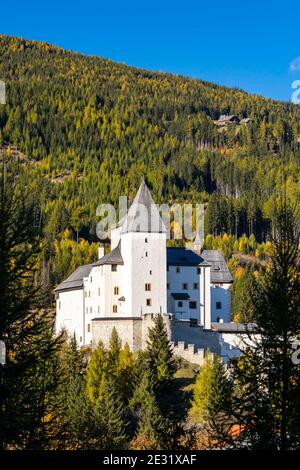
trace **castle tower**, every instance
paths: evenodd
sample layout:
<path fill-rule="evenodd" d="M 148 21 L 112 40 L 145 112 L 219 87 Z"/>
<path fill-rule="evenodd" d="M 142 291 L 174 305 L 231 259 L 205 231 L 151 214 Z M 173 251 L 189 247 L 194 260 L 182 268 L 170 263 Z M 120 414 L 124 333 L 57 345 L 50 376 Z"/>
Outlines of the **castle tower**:
<path fill-rule="evenodd" d="M 127 214 L 119 224 L 117 228 L 120 235 L 120 242 L 122 255 L 124 262 L 124 292 L 126 292 L 126 313 L 130 316 L 138 316 L 148 313 L 167 313 L 167 297 L 166 278 L 167 274 L 166 257 L 166 229 L 144 179 L 141 184 L 134 200 Z"/>

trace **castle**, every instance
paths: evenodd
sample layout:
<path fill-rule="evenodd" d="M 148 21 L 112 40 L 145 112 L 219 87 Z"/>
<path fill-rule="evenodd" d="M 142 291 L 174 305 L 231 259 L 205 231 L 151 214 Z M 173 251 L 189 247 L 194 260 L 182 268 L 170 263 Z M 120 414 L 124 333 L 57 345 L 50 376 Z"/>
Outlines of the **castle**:
<path fill-rule="evenodd" d="M 170 337 L 174 344 L 174 353 L 192 362 L 201 364 L 206 350 L 228 358 L 238 354 L 236 338 L 244 332 L 243 325 L 231 323 L 231 288 L 233 279 L 222 255 L 216 250 L 202 250 L 195 240 L 193 248 L 166 248 L 167 233 L 164 224 L 147 186 L 143 181 L 128 212 L 111 231 L 111 251 L 104 256 L 104 248 L 100 245 L 98 261 L 92 264 L 81 266 L 55 289 L 56 301 L 56 331 L 65 328 L 70 335 L 75 335 L 79 346 L 95 345 L 101 340 L 107 345 L 114 326 L 123 343 L 127 342 L 132 350 L 136 351 L 145 347 L 148 329 L 152 323 L 154 314 L 162 314 Z"/>

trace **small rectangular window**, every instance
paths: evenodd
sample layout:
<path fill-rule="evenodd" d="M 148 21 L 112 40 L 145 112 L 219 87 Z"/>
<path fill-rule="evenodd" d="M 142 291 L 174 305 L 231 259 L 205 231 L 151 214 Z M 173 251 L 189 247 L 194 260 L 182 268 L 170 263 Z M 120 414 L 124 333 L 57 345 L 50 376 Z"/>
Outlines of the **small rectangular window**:
<path fill-rule="evenodd" d="M 147 298 L 146 300 L 146 304 L 147 306 L 151 306 L 152 304 L 152 302 L 150 298 Z"/>
<path fill-rule="evenodd" d="M 145 291 L 151 291 L 151 284 L 150 283 L 146 283 L 145 286 Z"/>
<path fill-rule="evenodd" d="M 180 267 L 177 266 L 176 269 L 176 273 L 180 273 Z"/>
<path fill-rule="evenodd" d="M 117 265 L 116 264 L 112 264 L 111 267 L 111 271 L 116 272 L 117 270 Z"/>
<path fill-rule="evenodd" d="M 87 327 L 87 331 L 90 332 L 91 331 L 90 326 L 90 324 L 88 324 Z"/>
<path fill-rule="evenodd" d="M 188 284 L 187 283 L 183 283 L 182 286 L 183 290 L 188 290 Z"/>
<path fill-rule="evenodd" d="M 182 301 L 178 301 L 178 307 L 183 307 L 183 302 Z"/>
<path fill-rule="evenodd" d="M 119 295 L 119 287 L 115 286 L 114 289 L 114 295 Z"/>
<path fill-rule="evenodd" d="M 197 269 L 197 273 L 199 276 L 201 272 L 201 268 L 199 266 Z"/>
<path fill-rule="evenodd" d="M 198 283 L 194 283 L 193 285 L 193 289 L 195 289 L 195 290 L 199 288 L 199 284 Z"/>
<path fill-rule="evenodd" d="M 59 309 L 61 309 L 61 301 L 58 302 Z"/>
<path fill-rule="evenodd" d="M 171 284 L 167 283 L 167 289 L 170 290 L 170 285 Z"/>
<path fill-rule="evenodd" d="M 192 309 L 196 309 L 197 307 L 197 302 L 195 301 L 190 301 L 189 304 L 189 308 Z"/>
<path fill-rule="evenodd" d="M 100 288 L 98 288 L 98 294 L 100 297 Z"/>
<path fill-rule="evenodd" d="M 113 313 L 117 313 L 118 309 L 117 305 L 113 305 Z"/>
<path fill-rule="evenodd" d="M 92 313 L 93 309 L 92 311 L 92 307 L 90 307 L 90 313 Z"/>
<path fill-rule="evenodd" d="M 148 243 L 148 238 L 145 238 L 145 243 Z"/>
<path fill-rule="evenodd" d="M 145 255 L 147 258 L 148 256 L 148 252 L 146 250 Z"/>
<path fill-rule="evenodd" d="M 98 313 L 100 313 L 100 306 L 98 306 Z"/>
<path fill-rule="evenodd" d="M 149 274 L 152 275 L 152 270 L 151 271 L 150 269 Z"/>
<path fill-rule="evenodd" d="M 88 313 L 88 307 L 86 307 L 86 313 Z"/>
<path fill-rule="evenodd" d="M 87 296 L 87 292 L 85 290 L 85 299 Z"/>
<path fill-rule="evenodd" d="M 92 283 L 92 275 L 90 278 L 90 282 Z"/>
<path fill-rule="evenodd" d="M 217 303 L 216 301 L 216 309 L 220 310 L 222 308 L 222 304 L 219 300 Z"/>

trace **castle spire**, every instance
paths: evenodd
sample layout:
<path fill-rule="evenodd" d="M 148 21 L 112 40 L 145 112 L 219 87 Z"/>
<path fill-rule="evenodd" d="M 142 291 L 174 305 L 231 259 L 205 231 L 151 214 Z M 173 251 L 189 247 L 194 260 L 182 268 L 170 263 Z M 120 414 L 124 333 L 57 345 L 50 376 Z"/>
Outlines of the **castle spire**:
<path fill-rule="evenodd" d="M 152 198 L 150 191 L 146 184 L 144 177 L 142 177 L 142 181 L 132 204 L 129 209 L 127 214 L 121 222 L 122 228 L 122 233 L 131 232 L 166 233 L 166 228 L 160 215 L 157 207 Z"/>

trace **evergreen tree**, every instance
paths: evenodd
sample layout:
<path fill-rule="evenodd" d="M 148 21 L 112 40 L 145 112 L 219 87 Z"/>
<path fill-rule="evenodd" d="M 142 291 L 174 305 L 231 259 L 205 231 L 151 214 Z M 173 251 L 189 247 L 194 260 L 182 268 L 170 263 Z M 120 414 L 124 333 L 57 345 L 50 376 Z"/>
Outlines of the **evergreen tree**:
<path fill-rule="evenodd" d="M 148 364 L 148 367 L 151 372 L 153 382 L 158 389 L 163 389 L 169 382 L 172 378 L 175 371 L 175 365 L 171 343 L 164 323 L 162 315 L 159 314 L 154 317 L 154 327 L 149 328 L 146 352 L 146 356 Z"/>
<path fill-rule="evenodd" d="M 95 429 L 93 425 L 93 412 L 91 404 L 86 395 L 86 387 L 84 381 L 84 377 L 80 375 L 77 375 L 72 378 L 68 384 L 68 390 L 65 402 L 66 436 L 65 449 L 86 449 L 93 448 L 95 433 Z M 103 435 L 102 428 L 101 430 L 97 429 L 101 436 Z"/>
<path fill-rule="evenodd" d="M 95 429 L 98 429 L 102 430 L 100 443 L 99 441 L 101 450 L 115 450 L 125 449 L 128 442 L 128 438 L 126 432 L 127 424 L 124 417 L 124 406 L 119 396 L 113 379 L 111 377 L 106 381 L 102 399 L 99 399 L 93 409 L 93 417 Z"/>
<path fill-rule="evenodd" d="M 39 295 L 39 287 L 36 283 L 34 275 L 38 264 L 39 242 L 34 222 L 35 208 L 35 194 L 21 189 L 18 176 L 21 171 L 17 166 L 2 162 L 0 174 L 0 339 L 5 342 L 7 356 L 6 365 L 0 369 L 0 448 L 13 447 L 29 448 L 48 447 L 52 432 L 51 425 L 55 422 L 58 411 L 55 405 L 55 390 L 59 383 L 58 368 L 58 352 L 60 340 L 53 337 L 54 320 L 53 315 L 40 308 L 42 301 Z"/>
<path fill-rule="evenodd" d="M 151 442 L 152 448 L 160 449 L 164 447 L 164 437 L 166 433 L 166 424 L 164 419 L 160 412 L 156 399 L 151 376 L 149 371 L 145 370 L 130 402 L 131 409 L 133 410 L 138 421 L 137 432 L 136 438 L 141 438 L 142 435 L 145 442 Z"/>
<path fill-rule="evenodd" d="M 190 412 L 194 419 L 203 425 L 211 440 L 216 442 L 219 447 L 225 435 L 230 432 L 232 420 L 231 415 L 231 407 L 232 385 L 229 379 L 222 361 L 219 357 L 207 355 L 204 364 L 201 368 L 197 378 L 193 393 L 192 407 Z"/>
<path fill-rule="evenodd" d="M 57 392 L 58 399 L 61 403 L 64 411 L 61 421 L 59 425 L 64 433 L 64 439 L 63 448 L 73 449 L 89 447 L 89 434 L 91 415 L 91 407 L 86 394 L 85 375 L 84 377 L 85 367 L 83 357 L 78 347 L 75 335 L 69 340 L 65 333 L 65 341 L 60 354 L 60 368 L 63 379 L 61 384 Z"/>
<path fill-rule="evenodd" d="M 87 368 L 86 377 L 86 385 L 87 395 L 92 404 L 94 404 L 100 400 L 100 402 L 103 398 L 107 379 L 110 373 L 109 362 L 109 355 L 102 342 L 100 341 L 97 347 L 93 351 Z"/>
<path fill-rule="evenodd" d="M 125 343 L 124 348 L 120 352 L 119 361 L 117 371 L 116 383 L 119 395 L 123 403 L 127 405 L 132 395 L 133 389 L 133 375 L 134 359 L 133 355 L 130 350 L 128 343 Z"/>
<path fill-rule="evenodd" d="M 237 441 L 239 445 L 248 446 L 254 448 L 273 448 L 277 449 L 298 448 L 300 444 L 300 429 L 299 422 L 296 417 L 299 416 L 299 400 L 295 398 L 300 394 L 300 371 L 299 364 L 294 364 L 292 359 L 294 339 L 300 335 L 300 283 L 298 257 L 299 231 L 295 218 L 295 213 L 284 203 L 279 212 L 270 256 L 271 261 L 259 283 L 259 295 L 253 298 L 254 319 L 257 324 L 256 331 L 258 335 L 255 341 L 252 335 L 250 345 L 245 350 L 245 354 L 234 369 L 234 380 L 237 385 L 233 403 L 233 409 L 236 421 L 243 427 Z"/>
<path fill-rule="evenodd" d="M 113 327 L 110 339 L 109 346 L 109 360 L 112 368 L 116 368 L 117 364 L 119 363 L 120 355 L 122 344 L 115 327 Z"/>

